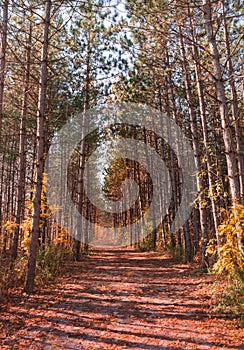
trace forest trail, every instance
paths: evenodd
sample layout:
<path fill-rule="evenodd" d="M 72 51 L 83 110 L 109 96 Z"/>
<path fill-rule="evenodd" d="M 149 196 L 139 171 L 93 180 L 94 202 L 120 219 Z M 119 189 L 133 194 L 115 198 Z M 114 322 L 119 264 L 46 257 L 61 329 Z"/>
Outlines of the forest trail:
<path fill-rule="evenodd" d="M 244 349 L 244 335 L 243 329 L 237 329 L 234 320 L 229 320 L 221 316 L 210 313 L 210 300 L 204 291 L 207 285 L 212 282 L 212 277 L 196 273 L 185 264 L 177 264 L 169 258 L 153 253 L 144 253 L 112 248 L 104 250 L 94 250 L 91 256 L 82 258 L 81 262 L 75 264 L 73 273 L 58 279 L 56 283 L 29 297 L 25 296 L 21 298 L 17 296 L 12 304 L 2 307 L 0 319 L 0 349 L 133 349 L 146 349 L 150 350 L 159 349 Z"/>

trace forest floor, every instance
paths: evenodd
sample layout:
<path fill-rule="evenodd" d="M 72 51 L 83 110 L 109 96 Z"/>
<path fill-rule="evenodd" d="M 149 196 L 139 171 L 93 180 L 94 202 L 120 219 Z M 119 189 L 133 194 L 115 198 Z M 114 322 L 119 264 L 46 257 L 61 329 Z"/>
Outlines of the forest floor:
<path fill-rule="evenodd" d="M 195 349 L 244 349 L 244 330 L 237 327 L 237 321 L 211 312 L 211 301 L 207 291 L 213 281 L 213 276 L 198 273 L 186 264 L 178 264 L 169 258 L 155 253 L 144 253 L 114 248 L 104 250 L 98 249 L 93 251 L 91 256 L 83 257 L 81 262 L 75 263 L 70 273 L 57 279 L 55 283 L 42 289 L 31 296 L 16 294 L 8 304 L 0 306 L 0 349 L 110 349 Z"/>

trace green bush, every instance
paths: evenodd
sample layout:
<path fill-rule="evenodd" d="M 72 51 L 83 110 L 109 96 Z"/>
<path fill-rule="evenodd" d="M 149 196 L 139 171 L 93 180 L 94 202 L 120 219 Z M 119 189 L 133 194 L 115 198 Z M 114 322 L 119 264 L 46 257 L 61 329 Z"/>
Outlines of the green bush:
<path fill-rule="evenodd" d="M 223 313 L 228 315 L 233 316 L 239 320 L 239 324 L 242 328 L 244 325 L 244 285 L 243 281 L 237 281 L 229 283 L 225 282 L 221 280 L 216 283 L 212 288 L 212 296 L 214 307 L 214 311 L 218 313 Z"/>
<path fill-rule="evenodd" d="M 37 261 L 37 265 L 36 276 L 37 282 L 44 281 L 55 276 L 62 270 L 64 265 L 64 261 L 67 261 L 67 259 L 71 259 L 72 253 L 68 251 L 61 244 L 56 245 L 52 244 L 54 245 L 50 245 L 44 249 L 39 248 L 41 249 L 38 250 Z"/>
<path fill-rule="evenodd" d="M 144 239 L 143 240 L 143 241 L 139 243 L 138 247 L 141 252 L 144 252 L 153 250 L 154 248 L 153 238 L 152 237 L 148 237 Z"/>

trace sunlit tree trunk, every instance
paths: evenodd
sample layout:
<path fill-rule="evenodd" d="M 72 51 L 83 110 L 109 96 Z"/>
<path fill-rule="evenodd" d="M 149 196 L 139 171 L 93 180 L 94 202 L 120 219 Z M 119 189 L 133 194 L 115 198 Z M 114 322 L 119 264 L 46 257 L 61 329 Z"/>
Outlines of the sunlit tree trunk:
<path fill-rule="evenodd" d="M 192 48 L 194 64 L 196 78 L 196 82 L 198 95 L 199 106 L 201 121 L 202 130 L 206 161 L 208 177 L 209 189 L 209 194 L 211 203 L 215 234 L 217 234 L 218 221 L 217 214 L 217 208 L 215 200 L 214 186 L 214 182 L 213 171 L 211 167 L 211 158 L 209 152 L 208 130 L 207 125 L 206 112 L 206 108 L 204 96 L 204 91 L 203 87 L 201 70 L 199 53 L 197 43 L 195 39 L 194 27 L 192 15 L 189 8 L 188 11 L 190 17 L 192 41 Z M 218 241 L 218 236 L 217 239 Z"/>
<path fill-rule="evenodd" d="M 228 112 L 227 101 L 225 93 L 225 88 L 223 78 L 223 72 L 221 66 L 220 59 L 220 55 L 217 44 L 213 27 L 212 16 L 212 8 L 210 0 L 203 0 L 203 5 L 205 23 L 207 32 L 207 36 L 211 55 L 213 64 L 214 77 L 216 86 L 216 91 L 218 102 L 219 112 L 221 120 L 222 131 L 224 144 L 225 148 L 225 154 L 227 165 L 227 169 L 229 181 L 230 190 L 231 198 L 233 202 L 240 198 L 238 175 L 238 171 L 236 162 L 234 141 L 232 136 L 230 118 L 229 120 Z"/>
<path fill-rule="evenodd" d="M 204 182 L 200 174 L 202 169 L 201 164 L 201 156 L 199 146 L 199 136 L 197 130 L 196 114 L 195 114 L 193 98 L 191 85 L 189 75 L 189 71 L 183 39 L 181 30 L 181 25 L 179 25 L 179 33 L 180 37 L 181 53 L 183 61 L 184 82 L 185 82 L 186 93 L 188 105 L 188 109 L 190 118 L 190 123 L 192 138 L 192 143 L 194 154 L 195 163 L 198 174 L 197 175 L 197 183 L 199 202 L 200 223 L 202 239 L 202 263 L 204 266 L 205 258 L 205 253 L 207 242 L 207 221 L 206 204 L 205 206 L 206 199 L 204 193 Z"/>
<path fill-rule="evenodd" d="M 232 61 L 232 57 L 230 45 L 230 41 L 228 28 L 226 18 L 225 6 L 225 2 L 221 1 L 224 29 L 225 42 L 227 57 L 227 64 L 229 76 L 229 81 L 231 96 L 231 105 L 232 115 L 234 123 L 236 143 L 236 147 L 237 155 L 239 177 L 240 189 L 240 200 L 241 204 L 244 204 L 244 160 L 243 137 L 242 132 L 240 124 L 240 115 L 238 106 L 238 102 L 235 83 L 234 76 L 234 71 Z"/>

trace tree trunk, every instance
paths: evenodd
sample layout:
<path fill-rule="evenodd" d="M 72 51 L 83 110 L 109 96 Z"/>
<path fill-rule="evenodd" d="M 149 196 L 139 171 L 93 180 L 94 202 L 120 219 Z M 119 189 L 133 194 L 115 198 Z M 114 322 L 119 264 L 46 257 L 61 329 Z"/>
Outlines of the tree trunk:
<path fill-rule="evenodd" d="M 7 36 L 8 20 L 8 14 L 9 0 L 4 0 L 2 6 L 3 10 L 2 27 L 1 49 L 0 54 L 0 139 L 1 141 L 2 131 L 3 109 L 4 88 L 5 75 L 6 57 Z"/>
<path fill-rule="evenodd" d="M 181 51 L 183 62 L 184 80 L 185 84 L 189 115 L 190 117 L 190 124 L 192 136 L 192 143 L 194 154 L 195 163 L 198 174 L 197 175 L 197 183 L 199 202 L 200 223 L 202 239 L 202 265 L 205 266 L 205 252 L 207 244 L 207 215 L 205 205 L 206 200 L 205 196 L 203 192 L 204 188 L 204 182 L 200 174 L 201 170 L 201 162 L 199 146 L 199 136 L 197 132 L 197 128 L 196 117 L 194 109 L 193 99 L 191 86 L 188 71 L 188 67 L 185 49 L 182 35 L 181 30 L 181 25 L 179 25 L 179 31 L 180 39 Z"/>
<path fill-rule="evenodd" d="M 19 151 L 18 182 L 17 203 L 17 207 L 15 221 L 16 226 L 14 233 L 13 242 L 11 252 L 11 256 L 14 261 L 17 256 L 18 244 L 20 228 L 21 218 L 23 211 L 24 204 L 23 202 L 24 198 L 25 186 L 25 172 L 26 158 L 25 153 L 26 141 L 25 143 L 26 135 L 26 120 L 27 110 L 28 96 L 30 73 L 31 46 L 32 38 L 32 25 L 30 21 L 29 36 L 26 51 L 26 64 L 24 80 L 23 93 L 22 110 L 21 115 L 20 132 Z"/>
<path fill-rule="evenodd" d="M 174 87 L 173 80 L 172 72 L 170 68 L 170 61 L 169 54 L 166 49 L 166 62 L 168 70 L 167 89 L 168 90 L 169 88 L 169 98 L 166 99 L 166 103 L 171 101 L 173 118 L 176 124 L 179 125 L 177 110 L 176 100 Z M 174 218 L 176 211 L 176 209 L 180 203 L 180 193 L 183 183 L 182 175 L 181 171 L 178 171 L 178 175 L 174 174 L 174 178 L 175 182 L 174 187 L 175 194 L 174 199 L 175 202 L 173 206 L 172 211 L 173 218 Z M 182 241 L 181 230 L 179 229 L 177 233 L 177 243 L 179 250 L 182 250 Z M 172 172 L 175 172 L 173 161 L 173 154 L 171 149 L 170 151 L 170 155 Z M 175 238 L 171 232 L 170 230 L 171 243 L 172 241 L 174 245 L 171 247 L 175 249 L 176 243 L 176 242 Z M 181 160 L 179 157 L 178 162 L 179 168 L 181 168 Z M 179 154 L 179 150 L 178 148 L 178 152 Z M 170 114 L 167 115 L 170 116 Z M 170 130 L 167 131 L 170 132 Z"/>
<path fill-rule="evenodd" d="M 227 64 L 229 76 L 229 81 L 231 96 L 231 105 L 232 115 L 234 122 L 235 134 L 236 142 L 237 148 L 236 146 L 238 166 L 238 171 L 240 187 L 240 200 L 241 204 L 244 204 L 244 162 L 243 137 L 242 132 L 240 124 L 240 118 L 238 104 L 237 96 L 234 78 L 234 73 L 231 56 L 230 42 L 228 28 L 226 20 L 225 6 L 224 1 L 221 1 L 223 18 L 224 26 L 224 32 L 226 49 L 227 57 Z"/>
<path fill-rule="evenodd" d="M 217 100 L 218 98 L 219 111 L 221 120 L 222 132 L 225 150 L 225 154 L 227 165 L 227 169 L 229 181 L 231 198 L 233 203 L 236 200 L 240 199 L 239 186 L 237 166 L 236 162 L 235 153 L 235 149 L 232 135 L 231 130 L 231 126 L 228 114 L 227 102 L 225 93 L 225 89 L 223 79 L 223 73 L 221 68 L 219 51 L 217 45 L 213 28 L 212 19 L 212 15 L 211 0 L 203 0 L 204 10 L 204 16 L 206 24 L 207 36 L 209 44 L 210 50 L 211 55 L 213 60 L 213 69 L 215 77 Z"/>
<path fill-rule="evenodd" d="M 4 88 L 5 76 L 6 54 L 7 38 L 8 16 L 8 10 L 9 2 L 8 0 L 4 0 L 2 5 L 3 11 L 1 41 L 0 62 L 0 155 L 2 151 L 3 142 L 2 144 L 2 131 L 3 111 Z M 1 235 L 2 227 L 2 191 L 0 194 L 0 233 Z M 2 178 L 3 174 L 1 174 Z"/>
<path fill-rule="evenodd" d="M 218 235 L 217 234 L 218 221 L 217 214 L 217 207 L 215 201 L 214 184 L 214 180 L 212 168 L 211 159 L 209 152 L 208 131 L 207 127 L 206 112 L 206 108 L 204 96 L 204 92 L 203 88 L 201 71 L 199 54 L 198 52 L 198 48 L 196 44 L 194 29 L 194 26 L 192 22 L 193 18 L 189 8 L 188 9 L 191 24 L 192 44 L 192 48 L 196 78 L 196 80 L 198 95 L 200 113 L 204 145 L 208 176 L 209 190 L 214 226 L 214 234 Z M 218 242 L 218 236 L 217 239 Z"/>
<path fill-rule="evenodd" d="M 36 264 L 37 253 L 38 245 L 39 229 L 40 219 L 41 201 L 42 183 L 42 177 L 44 166 L 44 141 L 45 107 L 46 96 L 47 80 L 47 74 L 48 44 L 48 36 L 50 21 L 51 0 L 47 0 L 46 2 L 44 26 L 43 35 L 43 41 L 41 63 L 40 81 L 39 90 L 38 104 L 37 121 L 37 139 L 36 162 L 35 191 L 34 189 L 34 203 L 32 223 L 30 246 L 29 251 L 28 266 L 26 278 L 24 287 L 24 291 L 28 293 L 32 293 L 34 289 L 34 284 Z"/>

